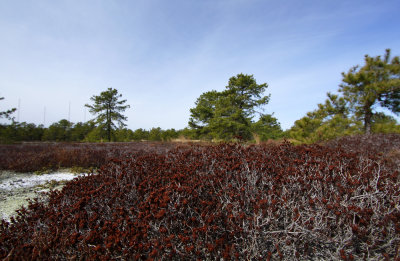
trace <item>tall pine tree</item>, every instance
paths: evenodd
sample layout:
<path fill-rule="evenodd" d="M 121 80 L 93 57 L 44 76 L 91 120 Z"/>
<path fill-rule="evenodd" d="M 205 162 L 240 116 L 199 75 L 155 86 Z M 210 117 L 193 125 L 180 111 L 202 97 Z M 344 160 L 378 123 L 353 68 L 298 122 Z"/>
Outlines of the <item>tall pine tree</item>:
<path fill-rule="evenodd" d="M 95 121 L 101 129 L 105 129 L 108 141 L 111 141 L 112 131 L 117 127 L 114 122 L 117 122 L 120 128 L 121 128 L 127 125 L 123 122 L 127 120 L 127 117 L 122 114 L 126 109 L 131 107 L 128 105 L 124 105 L 127 100 L 119 100 L 122 96 L 122 94 L 118 94 L 118 92 L 116 89 L 108 88 L 107 90 L 100 93 L 100 95 L 95 95 L 90 98 L 94 104 L 92 105 L 86 104 L 85 106 L 89 108 L 89 110 L 92 114 L 96 115 Z"/>

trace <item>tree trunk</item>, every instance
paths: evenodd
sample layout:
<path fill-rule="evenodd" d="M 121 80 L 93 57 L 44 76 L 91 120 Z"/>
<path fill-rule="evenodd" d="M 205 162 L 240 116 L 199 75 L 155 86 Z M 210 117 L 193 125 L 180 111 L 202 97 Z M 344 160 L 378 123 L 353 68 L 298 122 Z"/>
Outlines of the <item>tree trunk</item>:
<path fill-rule="evenodd" d="M 109 143 L 111 140 L 111 122 L 110 111 L 111 110 L 107 109 L 107 114 L 106 112 L 107 116 L 106 115 L 107 119 L 107 136 Z"/>
<path fill-rule="evenodd" d="M 364 126 L 364 130 L 367 135 L 371 134 L 371 127 L 372 115 L 373 115 L 371 110 L 369 106 L 368 108 L 365 108 Z"/>

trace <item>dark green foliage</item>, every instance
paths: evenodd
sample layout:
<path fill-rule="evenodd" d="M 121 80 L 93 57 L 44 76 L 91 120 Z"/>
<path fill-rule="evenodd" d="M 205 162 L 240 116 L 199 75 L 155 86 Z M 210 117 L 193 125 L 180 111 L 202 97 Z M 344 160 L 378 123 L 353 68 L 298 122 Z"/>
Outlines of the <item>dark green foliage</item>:
<path fill-rule="evenodd" d="M 117 122 L 119 128 L 122 128 L 127 125 L 123 122 L 127 120 L 127 117 L 122 114 L 126 109 L 131 107 L 128 105 L 124 105 L 127 100 L 119 100 L 122 96 L 122 94 L 118 94 L 118 92 L 116 89 L 108 88 L 107 90 L 100 93 L 100 95 L 95 95 L 91 97 L 91 101 L 95 104 L 91 105 L 88 104 L 84 105 L 89 108 L 89 110 L 92 114 L 97 115 L 95 121 L 99 128 L 106 130 L 106 138 L 111 141 L 113 134 L 113 132 L 117 127 L 113 121 Z M 100 132 L 101 136 L 103 134 Z"/>
<path fill-rule="evenodd" d="M 343 77 L 343 82 L 340 86 L 339 92 L 343 92 L 343 97 L 349 102 L 349 106 L 356 116 L 363 120 L 365 133 L 371 133 L 372 118 L 374 113 L 374 106 L 378 105 L 398 114 L 400 113 L 400 58 L 397 56 L 390 60 L 390 49 L 387 49 L 383 59 L 381 56 L 371 57 L 367 55 L 365 57 L 365 63 L 362 67 L 358 66 L 353 67 L 346 73 L 342 73 Z"/>
<path fill-rule="evenodd" d="M 136 130 L 133 133 L 132 139 L 136 141 L 147 140 L 149 139 L 149 132 L 147 130 L 140 128 Z"/>
<path fill-rule="evenodd" d="M 42 125 L 36 125 L 32 123 L 21 122 L 23 123 L 14 122 L 8 125 L 0 125 L 0 143 L 8 143 L 26 141 L 61 141 L 65 142 L 76 141 L 83 141 L 87 136 L 95 127 L 93 123 L 89 122 L 83 123 L 79 122 L 75 124 L 64 119 L 52 124 L 47 128 Z"/>
<path fill-rule="evenodd" d="M 170 141 L 179 137 L 179 131 L 178 133 L 175 129 L 171 129 L 163 130 L 159 127 L 155 128 L 152 128 L 148 133 L 148 140 L 151 141 Z"/>
<path fill-rule="evenodd" d="M 17 139 L 19 140 L 34 141 L 40 141 L 45 129 L 44 129 L 43 125 L 36 125 L 32 123 L 29 123 L 23 122 L 21 123 L 16 123 L 17 126 L 18 124 L 18 135 Z"/>
<path fill-rule="evenodd" d="M 51 124 L 44 132 L 42 139 L 46 141 L 70 141 L 71 139 L 71 129 L 73 125 L 73 123 L 65 119 L 63 119 L 58 122 Z"/>
<path fill-rule="evenodd" d="M 121 128 L 116 130 L 115 129 L 114 136 L 114 140 L 119 142 L 123 142 L 132 141 L 133 139 L 133 131 L 129 129 L 125 128 Z"/>
<path fill-rule="evenodd" d="M 103 128 L 99 127 L 95 127 L 87 134 L 84 141 L 89 142 L 102 142 L 104 141 L 103 138 L 104 137 L 106 136 L 106 132 Z"/>
<path fill-rule="evenodd" d="M 180 138 L 194 140 L 198 139 L 198 136 L 195 129 L 189 128 L 187 127 L 183 129 L 178 131 L 178 138 Z"/>
<path fill-rule="evenodd" d="M 162 131 L 160 127 L 156 127 L 158 128 L 154 128 L 150 129 L 149 134 L 149 140 L 154 141 L 161 141 L 162 139 Z"/>
<path fill-rule="evenodd" d="M 372 118 L 372 132 L 375 133 L 400 133 L 400 124 L 398 124 L 395 118 L 389 115 L 387 115 L 381 112 L 374 113 L 374 114 Z"/>
<path fill-rule="evenodd" d="M 51 124 L 48 128 L 44 129 L 42 140 L 45 141 L 82 141 L 86 138 L 88 134 L 92 132 L 95 127 L 93 122 L 88 122 L 85 123 L 79 122 L 75 124 L 64 119 L 63 119 L 58 122 Z"/>
<path fill-rule="evenodd" d="M 307 143 L 311 143 L 323 140 L 327 140 L 344 135 L 360 133 L 361 123 L 353 118 L 350 114 L 344 98 L 334 94 L 328 93 L 328 97 L 324 104 L 318 104 L 318 109 L 307 113 L 307 115 L 295 122 L 293 127 L 288 131 L 289 137 L 293 138 L 299 141 Z"/>
<path fill-rule="evenodd" d="M 267 115 L 262 115 L 258 121 L 252 124 L 252 130 L 253 134 L 258 135 L 261 141 L 266 141 L 270 139 L 277 139 L 282 138 L 283 134 L 280 124 L 276 118 L 269 114 L 265 114 Z"/>
<path fill-rule="evenodd" d="M 74 142 L 103 142 L 107 134 L 106 128 L 96 127 L 94 122 L 89 121 L 84 123 L 80 122 L 75 124 L 64 119 L 52 124 L 48 128 L 44 128 L 43 125 L 36 125 L 32 123 L 28 123 L 24 122 L 20 123 L 14 122 L 9 125 L 0 125 L 0 143 L 8 143 L 26 141 L 51 141 Z M 183 130 L 179 130 L 171 129 L 163 130 L 159 127 L 146 130 L 141 128 L 134 131 L 126 128 L 119 128 L 112 132 L 112 140 L 119 142 L 138 141 L 171 141 L 178 138 L 182 135 L 189 140 L 193 135 L 189 129 Z"/>
<path fill-rule="evenodd" d="M 0 125 L 0 143 L 10 143 L 18 141 L 38 141 L 42 140 L 42 138 L 45 128 L 41 125 L 36 126 L 35 124 L 31 123 L 22 122 L 22 123 L 13 122 L 12 124 L 8 125 Z"/>
<path fill-rule="evenodd" d="M 82 123 L 84 122 L 79 122 L 75 124 L 74 124 L 70 130 L 70 141 L 83 141 L 88 134 L 95 128 L 95 126 L 93 122 L 88 122 Z"/>
<path fill-rule="evenodd" d="M 189 127 L 194 130 L 197 137 L 203 139 L 231 140 L 238 137 L 245 140 L 253 139 L 252 130 L 253 119 L 256 115 L 269 101 L 270 94 L 265 96 L 263 94 L 268 86 L 266 83 L 262 84 L 258 84 L 252 75 L 238 74 L 237 76 L 231 77 L 224 91 L 220 92 L 215 91 L 215 90 L 203 93 L 197 100 L 194 108 L 190 109 L 191 115 L 189 122 Z"/>
<path fill-rule="evenodd" d="M 220 98 L 223 95 L 215 90 L 203 93 L 197 100 L 195 104 L 197 107 L 190 109 L 191 115 L 189 122 L 189 127 L 193 129 L 198 137 L 203 138 L 212 138 L 211 131 L 209 126 L 210 120 L 214 118 L 216 107 Z"/>
<path fill-rule="evenodd" d="M 383 113 L 374 111 L 379 107 L 388 109 L 394 113 L 400 113 L 400 70 L 399 57 L 394 57 L 390 62 L 390 50 L 388 49 L 383 59 L 380 56 L 374 57 L 365 56 L 365 65 L 361 67 L 357 66 L 350 69 L 348 73 L 343 73 L 343 81 L 338 91 L 344 95 L 341 96 L 328 93 L 328 98 L 324 104 L 318 104 L 318 109 L 308 113 L 306 116 L 296 121 L 294 125 L 288 132 L 290 137 L 302 142 L 311 143 L 351 134 L 358 134 L 362 132 L 371 133 L 400 133 L 400 126 L 394 118 Z"/>
<path fill-rule="evenodd" d="M 162 140 L 165 141 L 170 141 L 174 139 L 177 139 L 179 136 L 179 132 L 177 131 L 173 128 L 172 129 L 168 129 L 162 132 Z"/>

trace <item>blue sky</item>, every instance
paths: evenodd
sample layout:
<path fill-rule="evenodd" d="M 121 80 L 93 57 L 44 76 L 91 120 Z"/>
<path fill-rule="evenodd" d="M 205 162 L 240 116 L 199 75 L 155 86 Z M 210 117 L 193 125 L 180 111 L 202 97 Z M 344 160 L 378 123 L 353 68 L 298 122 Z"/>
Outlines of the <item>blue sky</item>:
<path fill-rule="evenodd" d="M 265 113 L 273 113 L 284 129 L 290 128 L 295 121 L 325 101 L 327 91 L 336 92 L 341 81 L 341 73 L 362 62 L 366 53 L 372 56 L 383 55 L 386 48 L 391 48 L 393 55 L 400 55 L 400 1 L 396 0 L 342 0 L 284 0 L 280 1 L 242 0 L 146 0 L 140 1 L 130 0 L 59 0 L 55 1 L 31 0 L 2 0 L 0 5 L 0 96 L 6 99 L 0 102 L 0 110 L 20 106 L 20 112 L 13 115 L 21 121 L 48 125 L 64 118 L 76 122 L 91 119 L 90 113 L 84 110 L 84 104 L 90 102 L 90 97 L 112 87 L 118 90 L 132 107 L 125 112 L 130 129 L 158 127 L 180 129 L 186 127 L 190 114 L 189 110 L 201 94 L 210 90 L 224 90 L 229 78 L 240 73 L 253 74 L 258 83 L 269 84 L 266 94 L 271 94 L 271 100 L 265 109 Z"/>

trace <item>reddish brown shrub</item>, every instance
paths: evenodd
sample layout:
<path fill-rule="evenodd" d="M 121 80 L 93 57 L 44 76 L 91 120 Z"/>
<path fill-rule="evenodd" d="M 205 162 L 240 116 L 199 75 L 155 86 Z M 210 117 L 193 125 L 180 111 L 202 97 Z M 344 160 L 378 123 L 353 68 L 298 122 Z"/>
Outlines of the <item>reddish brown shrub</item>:
<path fill-rule="evenodd" d="M 395 259 L 399 257 L 400 231 L 400 207 L 399 165 L 388 163 L 375 155 L 355 153 L 336 146 L 322 146 L 318 145 L 296 146 L 285 143 L 278 146 L 253 146 L 245 147 L 235 144 L 226 144 L 204 147 L 178 148 L 164 154 L 141 152 L 111 160 L 100 168 L 99 173 L 78 178 L 70 182 L 60 191 L 51 191 L 47 200 L 33 200 L 27 209 L 21 209 L 17 217 L 9 223 L 4 221 L 0 226 L 0 258 L 53 259 L 83 258 L 88 260 L 107 259 L 235 259 L 244 260 L 271 259 L 339 259 L 352 260 L 374 258 Z"/>
<path fill-rule="evenodd" d="M 178 146 L 184 146 L 185 144 L 170 143 L 164 142 L 140 142 L 118 143 L 49 143 L 27 143 L 7 145 L 0 144 L 0 170 L 12 170 L 20 172 L 29 172 L 44 169 L 42 168 L 53 169 L 57 169 L 61 167 L 99 167 L 112 158 L 116 158 L 125 155 L 143 151 L 159 153 L 165 153 L 169 150 Z"/>

